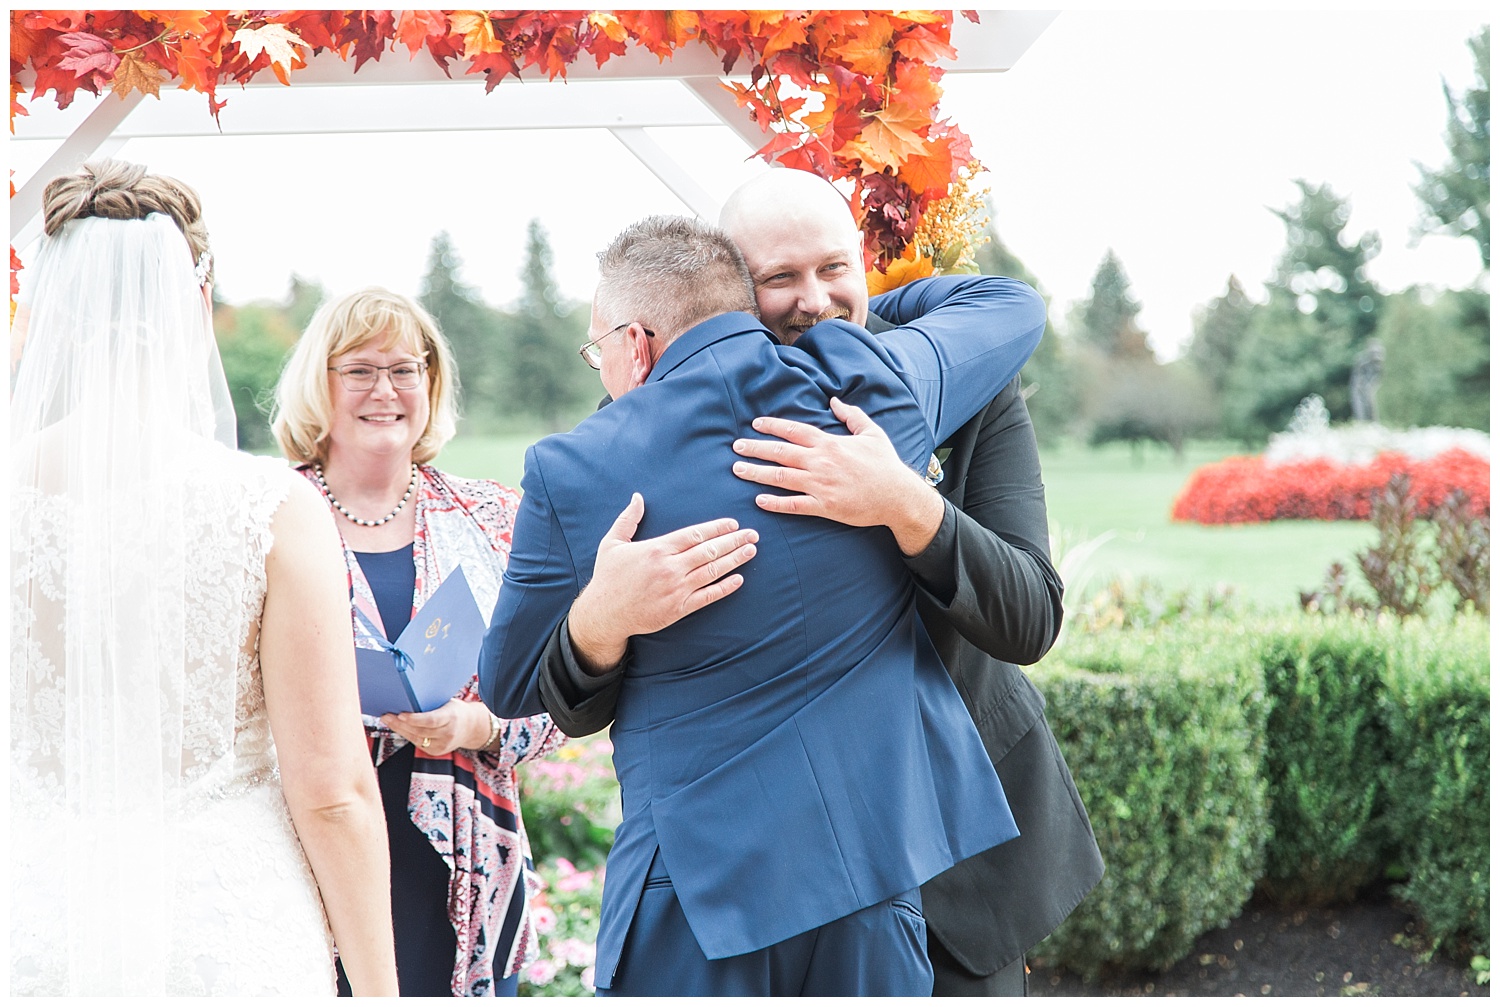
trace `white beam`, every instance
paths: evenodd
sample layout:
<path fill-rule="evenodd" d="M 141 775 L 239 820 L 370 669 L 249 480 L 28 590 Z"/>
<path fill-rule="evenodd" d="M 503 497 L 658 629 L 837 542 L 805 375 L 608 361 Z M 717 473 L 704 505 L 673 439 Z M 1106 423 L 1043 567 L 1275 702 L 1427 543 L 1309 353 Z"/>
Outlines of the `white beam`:
<path fill-rule="evenodd" d="M 115 130 L 137 106 L 144 95 L 135 90 L 122 98 L 109 96 L 98 102 L 97 106 L 10 200 L 11 244 L 20 246 L 30 242 L 18 242 L 18 235 L 28 230 L 33 238 L 40 226 L 43 191 L 48 180 L 60 175 L 73 173 L 98 152 Z"/>
<path fill-rule="evenodd" d="M 720 206 L 678 163 L 640 128 L 613 128 L 609 131 L 649 170 L 700 218 L 710 223 L 717 223 Z"/>
<path fill-rule="evenodd" d="M 260 88 L 219 92 L 230 101 L 217 122 L 208 114 L 204 95 L 176 90 L 144 103 L 116 133 L 129 138 L 210 135 L 260 135 L 371 132 L 417 132 L 466 130 L 696 126 L 717 125 L 720 120 L 671 79 L 618 82 L 579 82 L 566 85 L 531 84 L 488 96 L 478 84 L 435 91 L 432 85 L 394 84 L 378 87 Z M 17 119 L 16 141 L 55 140 L 68 136 L 80 120 L 76 109 L 59 110 L 39 102 L 30 116 Z M 87 102 L 91 96 L 80 96 L 74 106 Z"/>

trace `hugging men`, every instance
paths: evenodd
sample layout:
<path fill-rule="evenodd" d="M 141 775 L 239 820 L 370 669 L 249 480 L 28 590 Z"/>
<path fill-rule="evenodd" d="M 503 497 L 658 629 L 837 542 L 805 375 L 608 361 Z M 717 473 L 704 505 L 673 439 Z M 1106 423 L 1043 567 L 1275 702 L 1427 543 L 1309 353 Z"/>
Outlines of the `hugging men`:
<path fill-rule="evenodd" d="M 532 449 L 512 562 L 482 663 L 487 697 L 503 715 L 548 708 L 615 721 L 613 735 L 626 812 L 609 865 L 596 982 L 607 992 L 924 994 L 932 990 L 918 886 L 958 864 L 959 888 L 991 881 L 986 863 L 1015 832 L 991 763 L 1029 747 L 1027 774 L 1060 780 L 1038 805 L 1038 829 L 1071 814 L 1074 835 L 1050 838 L 1058 857 L 1080 861 L 1051 882 L 1011 876 L 1016 898 L 991 888 L 978 896 L 999 907 L 1051 883 L 1045 906 L 980 949 L 1012 962 L 1076 903 L 1099 876 L 1091 835 L 1041 715 L 1040 698 L 1019 673 L 993 674 L 996 658 L 1034 659 L 1055 636 L 1057 583 L 1047 558 L 1039 484 L 1011 492 L 1035 472 L 1035 447 L 1012 378 L 1041 335 L 1042 304 L 1026 285 L 998 278 L 945 278 L 911 285 L 873 305 L 896 328 L 878 338 L 826 316 L 863 314 L 863 264 L 846 209 L 820 179 L 774 170 L 765 184 L 794 187 L 784 199 L 754 194 L 778 213 L 725 218 L 736 239 L 766 237 L 786 261 L 750 249 L 754 299 L 726 243 L 697 225 L 646 222 L 628 231 L 604 254 L 593 325 L 606 386 L 617 400 L 574 430 Z M 634 489 L 645 495 L 639 538 L 724 515 L 758 531 L 757 556 L 745 562 L 742 538 L 714 569 L 742 562 L 743 587 L 671 626 L 630 622 L 658 583 L 633 594 L 593 582 L 595 545 Z M 785 451 L 791 477 L 746 470 L 797 492 L 754 506 L 755 487 L 735 479 L 732 443 L 753 439 L 752 419 L 772 415 L 807 425 L 767 429 L 801 438 L 809 451 L 861 448 L 885 476 L 852 496 L 866 511 L 847 527 L 808 514 L 850 519 L 835 495 Z M 1016 472 L 981 472 L 979 445 L 1019 424 L 1031 451 L 1011 454 Z M 1009 532 L 993 533 L 952 504 L 968 484 L 972 500 L 1016 511 Z M 951 439 L 945 500 L 890 459 L 924 470 L 933 447 Z M 826 407 L 834 396 L 864 411 L 842 410 L 862 432 L 847 438 Z M 786 347 L 743 313 L 755 301 Z M 808 286 L 835 290 L 833 299 L 797 293 Z M 944 673 L 927 638 L 931 630 L 949 667 Z M 1005 971 L 964 960 L 969 975 Z M 940 932 L 955 956 L 976 957 Z M 844 213 L 834 236 L 829 204 Z M 803 262 L 818 240 L 830 248 Z M 804 182 L 827 189 L 822 204 Z"/>

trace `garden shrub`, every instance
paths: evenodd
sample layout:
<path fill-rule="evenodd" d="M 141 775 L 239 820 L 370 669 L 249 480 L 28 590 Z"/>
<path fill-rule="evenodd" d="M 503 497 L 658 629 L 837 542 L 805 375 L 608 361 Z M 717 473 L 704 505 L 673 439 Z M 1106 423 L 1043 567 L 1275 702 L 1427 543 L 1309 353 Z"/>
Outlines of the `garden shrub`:
<path fill-rule="evenodd" d="M 1245 904 L 1261 871 L 1266 823 L 1265 786 L 1259 774 L 1264 745 L 1265 705 L 1259 668 L 1243 636 L 1216 623 L 1189 622 L 1169 632 L 1112 633 L 1075 639 L 1064 660 L 1051 657 L 1033 672 L 1048 699 L 1049 718 L 1091 817 L 1107 869 L 1099 886 L 1039 950 L 1040 955 L 1091 977 L 1106 965 L 1165 968 L 1183 956 L 1202 932 L 1225 923 Z"/>
<path fill-rule="evenodd" d="M 603 733 L 586 738 L 571 740 L 558 751 L 542 759 L 523 762 L 517 768 L 521 795 L 521 810 L 534 862 L 538 864 L 560 858 L 587 868 L 602 865 L 613 843 L 614 829 L 620 820 L 618 787 L 611 762 L 612 744 Z"/>
<path fill-rule="evenodd" d="M 1407 623 L 1400 635 L 1391 635 L 1387 678 L 1389 731 L 1394 757 L 1384 776 L 1395 853 L 1408 878 L 1394 892 L 1413 905 L 1436 945 L 1448 951 L 1489 955 L 1490 780 L 1489 629 L 1486 619 L 1467 616 L 1444 624 Z"/>
<path fill-rule="evenodd" d="M 1339 520 L 1364 520 L 1370 517 L 1372 500 L 1397 473 L 1408 476 L 1420 517 L 1430 517 L 1454 489 L 1464 490 L 1472 514 L 1489 513 L 1489 464 L 1488 460 L 1457 448 L 1420 461 L 1397 453 L 1382 453 L 1367 464 L 1344 464 L 1324 458 L 1301 459 L 1270 465 L 1264 456 L 1232 457 L 1201 467 L 1192 474 L 1173 505 L 1172 519 L 1207 524 L 1232 524 L 1288 519 Z"/>
<path fill-rule="evenodd" d="M 1270 704 L 1264 772 L 1269 792 L 1270 825 L 1263 893 L 1283 904 L 1316 905 L 1351 898 L 1362 886 L 1381 875 L 1384 865 L 1385 834 L 1380 817 L 1383 810 L 1380 777 L 1389 749 L 1381 712 L 1386 649 L 1391 639 L 1370 623 L 1352 618 L 1312 618 L 1297 616 L 1251 630 L 1260 638 L 1258 648 Z"/>
<path fill-rule="evenodd" d="M 564 857 L 547 862 L 538 862 L 531 894 L 531 910 L 537 937 L 537 957 L 521 970 L 518 985 L 519 996 L 586 996 L 594 993 L 594 965 L 604 869 L 580 870 Z"/>

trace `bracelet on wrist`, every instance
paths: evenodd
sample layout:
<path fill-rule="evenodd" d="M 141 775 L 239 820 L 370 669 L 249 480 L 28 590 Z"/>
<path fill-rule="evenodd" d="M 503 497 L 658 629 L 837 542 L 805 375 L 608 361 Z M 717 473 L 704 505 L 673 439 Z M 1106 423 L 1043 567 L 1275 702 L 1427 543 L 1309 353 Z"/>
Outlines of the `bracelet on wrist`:
<path fill-rule="evenodd" d="M 490 720 L 490 733 L 480 750 L 489 750 L 497 741 L 503 729 L 503 721 L 490 711 L 486 710 Z"/>

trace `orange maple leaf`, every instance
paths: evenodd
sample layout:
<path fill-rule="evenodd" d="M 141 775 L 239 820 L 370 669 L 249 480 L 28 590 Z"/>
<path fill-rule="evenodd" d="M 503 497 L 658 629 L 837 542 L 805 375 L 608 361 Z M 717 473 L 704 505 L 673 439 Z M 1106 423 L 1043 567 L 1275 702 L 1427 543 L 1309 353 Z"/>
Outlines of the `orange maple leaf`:
<path fill-rule="evenodd" d="M 505 46 L 496 39 L 488 12 L 471 10 L 456 10 L 449 17 L 450 33 L 462 37 L 464 44 L 464 57 L 469 60 L 481 54 L 501 51 Z"/>
<path fill-rule="evenodd" d="M 761 58 L 766 59 L 776 54 L 805 44 L 808 37 L 808 30 L 804 11 L 767 11 L 763 12 L 751 12 L 751 32 L 765 38 Z M 766 29 L 774 25 L 774 30 L 767 36 Z M 773 14 L 778 17 L 763 16 Z"/>
<path fill-rule="evenodd" d="M 942 87 L 933 79 L 932 68 L 924 63 L 910 60 L 902 60 L 897 63 L 891 101 L 909 107 L 931 109 L 937 105 L 943 92 Z"/>
<path fill-rule="evenodd" d="M 946 194 L 953 177 L 954 169 L 952 150 L 953 139 L 948 136 L 925 142 L 923 152 L 907 158 L 898 171 L 898 177 L 914 191 L 920 194 L 930 194 L 936 199 Z"/>
<path fill-rule="evenodd" d="M 828 54 L 839 57 L 852 71 L 871 77 L 883 77 L 888 71 L 892 55 L 891 43 L 892 31 L 889 20 L 877 14 L 870 19 L 868 27 L 861 33 L 843 45 L 829 49 Z"/>
<path fill-rule="evenodd" d="M 136 10 L 132 12 L 147 22 L 158 22 L 177 34 L 203 34 L 208 30 L 204 21 L 213 17 L 210 12 L 199 10 Z"/>
<path fill-rule="evenodd" d="M 163 80 L 161 67 L 153 62 L 144 59 L 132 52 L 126 52 L 122 56 L 112 80 L 111 89 L 122 101 L 133 89 L 159 98 L 159 88 Z"/>
<path fill-rule="evenodd" d="M 938 59 L 957 59 L 957 53 L 953 46 L 933 32 L 924 28 L 916 28 L 895 42 L 894 49 L 910 59 L 928 63 L 934 62 Z"/>
<path fill-rule="evenodd" d="M 891 17 L 917 24 L 926 24 L 939 23 L 945 20 L 944 15 L 936 11 L 926 10 L 895 10 L 891 12 Z"/>
<path fill-rule="evenodd" d="M 835 85 L 815 82 L 811 90 L 821 95 L 824 101 L 820 109 L 806 113 L 799 119 L 804 128 L 814 133 L 821 133 L 825 127 L 832 122 L 838 110 L 838 90 Z"/>
<path fill-rule="evenodd" d="M 924 130 L 931 125 L 931 120 L 919 110 L 896 106 L 892 106 L 872 114 L 869 122 L 845 148 L 853 153 L 869 172 L 878 173 L 888 167 L 897 169 L 908 158 L 924 151 L 924 138 L 917 130 Z"/>

